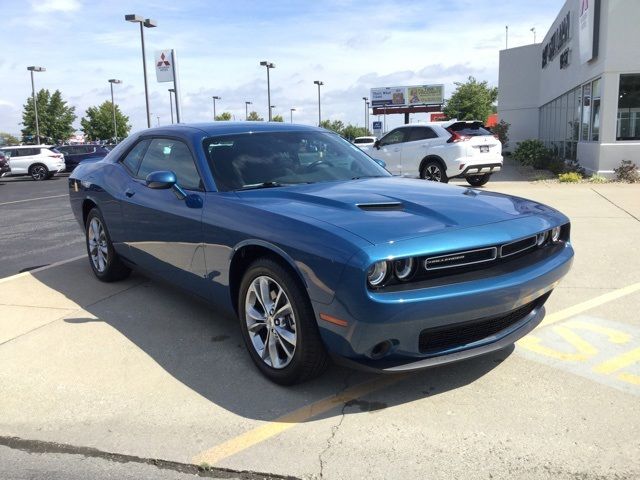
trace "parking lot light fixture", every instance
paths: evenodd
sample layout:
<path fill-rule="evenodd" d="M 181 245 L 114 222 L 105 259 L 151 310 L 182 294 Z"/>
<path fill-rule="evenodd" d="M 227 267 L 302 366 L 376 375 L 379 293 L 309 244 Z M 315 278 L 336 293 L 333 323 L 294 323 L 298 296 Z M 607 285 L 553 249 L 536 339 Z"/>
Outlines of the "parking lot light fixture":
<path fill-rule="evenodd" d="M 213 118 L 215 122 L 216 120 L 216 100 L 221 100 L 221 97 L 219 96 L 212 96 L 213 104 Z"/>
<path fill-rule="evenodd" d="M 321 122 L 321 106 L 320 87 L 325 84 L 322 81 L 316 80 L 314 82 L 318 87 L 318 126 L 320 126 Z"/>
<path fill-rule="evenodd" d="M 245 121 L 249 120 L 248 119 L 248 105 L 250 105 L 253 103 L 250 101 L 245 101 Z"/>
<path fill-rule="evenodd" d="M 293 112 L 296 111 L 296 108 L 291 108 L 290 111 L 290 123 L 293 123 Z"/>
<path fill-rule="evenodd" d="M 36 135 L 36 139 L 38 146 L 40 143 L 40 137 L 38 115 L 37 104 L 35 90 L 34 80 L 33 73 L 36 72 L 42 72 L 46 71 L 46 68 L 37 66 L 28 66 L 27 69 L 30 72 L 32 88 L 32 98 L 34 110 L 35 117 Z"/>
<path fill-rule="evenodd" d="M 175 123 L 174 122 L 173 109 L 173 94 L 175 94 L 175 90 L 174 88 L 170 88 L 168 89 L 170 96 L 170 104 L 171 120 L 171 124 Z"/>
<path fill-rule="evenodd" d="M 114 136 L 115 141 L 116 145 L 118 142 L 117 125 L 116 114 L 116 110 L 114 100 L 113 84 L 121 84 L 122 82 L 121 80 L 117 79 L 109 79 L 111 94 L 112 110 L 113 114 Z"/>
<path fill-rule="evenodd" d="M 272 117 L 270 105 L 271 105 L 270 96 L 270 79 L 269 70 L 273 68 L 275 68 L 275 64 L 271 62 L 267 61 L 262 61 L 261 60 L 260 65 L 266 67 L 267 73 L 267 82 L 268 104 L 268 111 L 269 109 L 268 116 L 268 121 L 272 121 Z"/>
<path fill-rule="evenodd" d="M 369 100 L 367 96 L 361 98 L 363 99 L 365 106 L 365 114 L 364 118 L 365 126 L 365 130 L 369 131 L 368 130 L 368 112 L 369 108 L 368 107 L 369 105 L 368 100 Z"/>
<path fill-rule="evenodd" d="M 145 96 L 147 120 L 148 129 L 151 127 L 151 117 L 149 101 L 148 86 L 145 54 L 144 31 L 144 27 L 149 28 L 157 27 L 157 21 L 149 18 L 145 19 L 141 16 L 134 14 L 128 14 L 124 16 L 126 21 L 134 23 L 139 23 L 140 27 L 141 41 L 142 50 L 143 70 L 144 80 Z"/>

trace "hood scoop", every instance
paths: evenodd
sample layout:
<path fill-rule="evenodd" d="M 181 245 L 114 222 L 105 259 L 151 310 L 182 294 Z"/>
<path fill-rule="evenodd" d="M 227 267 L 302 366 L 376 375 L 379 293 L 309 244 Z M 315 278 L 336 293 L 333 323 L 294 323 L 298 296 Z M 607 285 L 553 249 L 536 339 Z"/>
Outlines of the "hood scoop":
<path fill-rule="evenodd" d="M 365 211 L 399 211 L 404 209 L 402 202 L 374 202 L 370 203 L 360 203 L 356 204 L 357 207 Z"/>

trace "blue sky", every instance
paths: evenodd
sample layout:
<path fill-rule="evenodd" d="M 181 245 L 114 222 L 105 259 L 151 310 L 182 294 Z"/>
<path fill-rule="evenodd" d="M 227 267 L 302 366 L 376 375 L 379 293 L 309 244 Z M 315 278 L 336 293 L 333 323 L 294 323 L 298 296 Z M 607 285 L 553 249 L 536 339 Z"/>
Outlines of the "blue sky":
<path fill-rule="evenodd" d="M 509 47 L 532 43 L 531 27 L 535 27 L 540 42 L 564 2 L 560 0 L 514 0 L 502 2 L 479 0 L 331 1 L 227 1 L 181 0 L 169 1 L 0 0 L 3 21 L 0 63 L 0 131 L 19 133 L 22 107 L 31 90 L 27 65 L 45 66 L 47 71 L 36 75 L 36 88 L 59 89 L 77 112 L 76 126 L 87 108 L 110 98 L 108 78 L 119 78 L 124 82 L 115 89 L 116 101 L 130 118 L 134 130 L 146 128 L 139 33 L 137 25 L 123 21 L 127 12 L 157 19 L 158 29 L 145 29 L 152 122 L 170 123 L 168 83 L 156 83 L 153 67 L 153 51 L 164 48 L 176 48 L 179 60 L 184 121 L 209 121 L 212 117 L 212 95 L 218 95 L 217 112 L 228 111 L 239 120 L 244 120 L 244 101 L 250 101 L 261 116 L 267 117 L 266 72 L 258 63 L 266 59 L 277 64 L 270 76 L 273 111 L 289 120 L 289 108 L 296 108 L 294 122 L 313 124 L 317 121 L 317 78 L 325 83 L 322 92 L 322 118 L 363 125 L 364 107 L 362 96 L 369 96 L 370 87 L 436 83 L 444 83 L 447 97 L 453 90 L 453 83 L 471 75 L 497 86 L 499 49 L 504 48 L 505 25 L 509 25 Z M 390 126 L 401 122 L 401 116 L 387 120 Z"/>

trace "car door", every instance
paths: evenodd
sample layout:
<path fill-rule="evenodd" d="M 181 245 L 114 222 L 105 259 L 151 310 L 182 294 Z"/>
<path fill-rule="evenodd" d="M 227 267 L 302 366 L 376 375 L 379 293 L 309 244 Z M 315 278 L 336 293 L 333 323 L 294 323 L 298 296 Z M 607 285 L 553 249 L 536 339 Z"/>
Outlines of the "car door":
<path fill-rule="evenodd" d="M 205 200 L 203 184 L 192 153 L 186 143 L 176 138 L 161 137 L 142 140 L 148 143 L 138 167 L 134 164 L 135 158 L 129 162 L 128 170 L 135 171 L 125 189 L 122 203 L 123 237 L 129 248 L 129 255 L 136 264 L 150 272 L 207 297 L 204 282 L 206 274 L 202 245 L 202 208 Z M 175 173 L 178 184 L 189 197 L 184 199 L 175 189 L 153 189 L 146 186 L 146 175 L 156 171 L 171 171 Z"/>
<path fill-rule="evenodd" d="M 33 157 L 31 148 L 19 148 L 11 150 L 11 156 L 9 160 L 10 165 L 12 170 L 12 174 L 24 174 L 28 173 L 28 169 L 31 163 Z"/>
<path fill-rule="evenodd" d="M 408 129 L 404 128 L 397 128 L 388 133 L 379 140 L 377 147 L 374 146 L 370 154 L 374 158 L 382 160 L 386 163 L 386 168 L 391 174 L 398 175 L 402 174 L 401 154 L 402 150 L 402 143 L 406 140 Z"/>
<path fill-rule="evenodd" d="M 402 147 L 402 156 L 401 160 L 402 168 L 402 175 L 409 177 L 419 177 L 420 162 L 428 155 L 430 147 L 438 137 L 432 128 L 427 126 L 416 126 L 409 129 L 408 137 Z"/>

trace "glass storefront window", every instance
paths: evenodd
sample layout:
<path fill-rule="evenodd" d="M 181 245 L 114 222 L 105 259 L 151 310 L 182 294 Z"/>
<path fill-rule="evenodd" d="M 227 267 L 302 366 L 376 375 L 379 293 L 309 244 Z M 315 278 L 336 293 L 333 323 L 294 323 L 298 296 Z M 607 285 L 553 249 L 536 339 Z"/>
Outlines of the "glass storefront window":
<path fill-rule="evenodd" d="M 620 74 L 616 136 L 616 140 L 640 140 L 640 74 Z"/>
<path fill-rule="evenodd" d="M 600 79 L 595 79 L 592 84 L 592 97 L 591 120 L 591 141 L 599 141 L 600 114 Z"/>
<path fill-rule="evenodd" d="M 591 115 L 591 83 L 583 85 L 582 90 L 582 110 L 581 131 L 580 140 L 585 141 L 589 141 L 589 126 Z"/>

